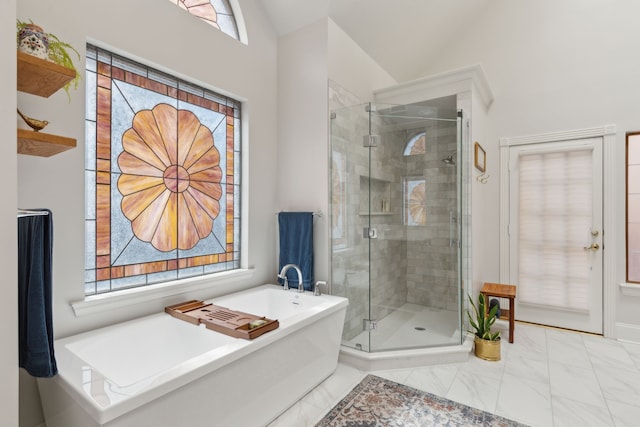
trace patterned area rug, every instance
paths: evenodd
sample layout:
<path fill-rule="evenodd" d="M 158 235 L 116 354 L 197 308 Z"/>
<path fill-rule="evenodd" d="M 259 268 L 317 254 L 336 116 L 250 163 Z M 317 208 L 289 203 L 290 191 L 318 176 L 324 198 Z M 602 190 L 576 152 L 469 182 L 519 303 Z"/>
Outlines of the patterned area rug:
<path fill-rule="evenodd" d="M 434 426 L 451 427 L 474 426 L 526 427 L 525 425 L 458 403 L 378 377 L 372 375 L 368 375 L 319 422 L 315 427 L 417 427 Z"/>

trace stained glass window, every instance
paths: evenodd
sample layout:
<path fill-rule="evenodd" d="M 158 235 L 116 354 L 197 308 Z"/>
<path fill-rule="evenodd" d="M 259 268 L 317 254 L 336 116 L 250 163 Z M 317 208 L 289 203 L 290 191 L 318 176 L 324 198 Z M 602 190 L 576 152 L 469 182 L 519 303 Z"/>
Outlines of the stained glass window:
<path fill-rule="evenodd" d="M 411 137 L 407 143 L 405 147 L 404 154 L 405 156 L 421 154 L 426 154 L 426 149 L 425 145 L 426 141 L 426 132 L 422 131 L 424 132 L 419 132 Z"/>
<path fill-rule="evenodd" d="M 331 167 L 332 181 L 331 195 L 332 217 L 332 240 L 333 250 L 338 250 L 347 248 L 347 223 L 346 219 L 347 211 L 347 196 L 346 192 L 347 166 L 343 153 L 333 149 L 332 156 L 332 163 Z"/>
<path fill-rule="evenodd" d="M 404 224 L 410 226 L 415 226 L 426 225 L 426 179 L 422 177 L 408 177 L 404 179 Z"/>
<path fill-rule="evenodd" d="M 85 294 L 89 295 L 240 268 L 240 103 L 154 69 L 88 44 L 86 77 L 87 89 L 86 134 L 86 249 Z"/>
<path fill-rule="evenodd" d="M 227 0 L 169 0 L 174 4 L 187 11 L 191 14 L 199 18 L 205 22 L 238 40 L 239 38 L 237 26 L 232 7 Z"/>

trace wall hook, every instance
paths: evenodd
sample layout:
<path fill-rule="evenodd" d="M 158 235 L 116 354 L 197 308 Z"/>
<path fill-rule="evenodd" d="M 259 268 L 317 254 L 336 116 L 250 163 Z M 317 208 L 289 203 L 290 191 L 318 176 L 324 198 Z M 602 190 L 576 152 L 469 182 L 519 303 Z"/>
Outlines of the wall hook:
<path fill-rule="evenodd" d="M 486 173 L 479 174 L 476 178 L 477 181 L 482 184 L 486 184 L 490 177 L 490 175 Z"/>

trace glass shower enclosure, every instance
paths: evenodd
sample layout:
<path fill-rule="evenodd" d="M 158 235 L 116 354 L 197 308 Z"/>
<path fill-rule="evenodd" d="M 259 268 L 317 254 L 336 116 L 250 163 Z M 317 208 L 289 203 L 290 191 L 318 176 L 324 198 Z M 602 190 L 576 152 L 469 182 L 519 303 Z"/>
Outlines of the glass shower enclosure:
<path fill-rule="evenodd" d="M 462 292 L 463 276 L 468 260 L 463 250 L 467 233 L 464 224 L 463 189 L 466 154 L 462 141 L 462 111 L 457 111 L 454 96 L 437 102 L 406 105 L 361 104 L 331 111 L 331 168 L 330 191 L 331 233 L 331 271 L 332 293 L 349 298 L 342 345 L 367 352 L 374 352 L 461 344 L 463 339 L 462 324 Z"/>

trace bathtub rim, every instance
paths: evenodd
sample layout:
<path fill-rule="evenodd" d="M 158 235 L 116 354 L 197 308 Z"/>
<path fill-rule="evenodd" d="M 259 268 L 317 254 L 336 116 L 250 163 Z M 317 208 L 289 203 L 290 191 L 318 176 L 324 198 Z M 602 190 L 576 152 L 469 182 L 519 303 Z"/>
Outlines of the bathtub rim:
<path fill-rule="evenodd" d="M 349 301 L 345 298 L 329 295 L 314 296 L 312 291 L 304 291 L 303 296 L 313 298 L 323 298 L 326 302 L 312 307 L 307 311 L 285 318 L 278 328 L 251 341 L 237 338 L 233 345 L 222 346 L 227 350 L 221 356 L 218 348 L 213 349 L 168 370 L 154 375 L 154 384 L 135 395 L 126 397 L 105 407 L 101 406 L 84 392 L 82 384 L 72 383 L 59 374 L 52 378 L 38 378 L 38 382 L 43 381 L 54 381 L 81 407 L 95 420 L 100 424 L 105 424 L 131 411 L 206 375 L 269 345 L 304 328 L 306 325 L 329 316 L 341 310 L 346 310 Z M 103 330 L 121 328 L 130 323 L 156 316 L 170 316 L 164 312 L 150 315 L 70 336 L 55 341 L 56 352 L 61 345 L 67 353 L 74 354 L 65 347 L 67 343 L 86 338 L 99 333 Z M 267 288 L 298 295 L 297 290 L 284 291 L 280 285 L 264 284 L 252 288 L 216 297 L 206 301 L 214 302 L 231 296 L 252 294 Z M 72 355 L 79 360 L 79 356 Z M 219 333 L 214 331 L 208 331 L 212 333 Z"/>

